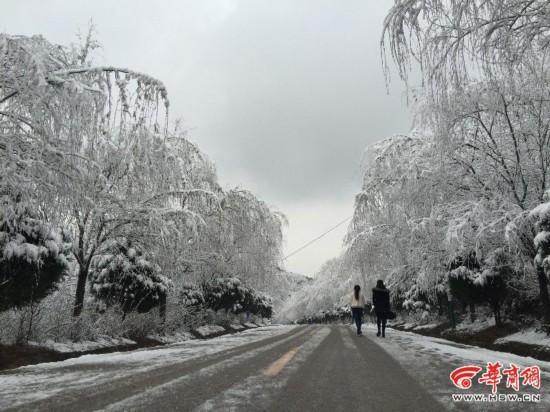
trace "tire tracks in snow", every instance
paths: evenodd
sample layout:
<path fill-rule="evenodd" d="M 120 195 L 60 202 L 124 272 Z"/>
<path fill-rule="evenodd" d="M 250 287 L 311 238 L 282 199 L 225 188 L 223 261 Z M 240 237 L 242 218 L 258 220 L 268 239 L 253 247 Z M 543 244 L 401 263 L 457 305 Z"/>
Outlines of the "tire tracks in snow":
<path fill-rule="evenodd" d="M 38 371 L 38 375 L 48 380 L 48 384 L 59 386 L 52 390 L 48 389 L 41 395 L 36 393 L 42 391 L 40 382 L 31 385 L 32 397 L 18 396 L 9 403 L 0 405 L 0 409 L 8 411 L 65 410 L 91 411 L 107 407 L 111 403 L 136 395 L 154 386 L 168 382 L 199 369 L 217 364 L 225 358 L 237 356 L 263 347 L 267 344 L 282 344 L 288 340 L 293 339 L 306 333 L 312 327 L 304 328 L 297 327 L 289 331 L 274 336 L 262 337 L 251 342 L 246 342 L 230 348 L 224 348 L 219 351 L 202 355 L 188 357 L 178 362 L 177 354 L 174 355 L 174 363 L 168 366 L 151 367 L 144 370 L 137 369 L 134 374 L 127 370 L 128 365 L 108 365 L 113 369 L 106 372 L 100 370 L 101 375 L 97 375 L 99 366 L 95 364 L 74 365 L 67 367 L 62 365 L 50 371 Z M 65 378 L 67 373 L 74 375 L 76 383 L 72 384 L 62 380 L 57 382 L 55 375 L 48 376 L 49 372 L 54 373 L 62 372 Z M 85 375 L 88 371 L 90 376 L 85 379 L 86 385 L 82 386 L 82 378 L 78 379 L 78 375 Z M 35 374 L 32 368 L 22 372 L 32 378 Z M 216 345 L 215 339 L 203 343 L 211 345 Z M 94 374 L 101 381 L 94 384 Z M 201 350 L 201 346 L 197 346 L 197 351 Z"/>
<path fill-rule="evenodd" d="M 266 364 L 270 358 L 269 352 L 284 346 L 283 350 L 303 340 L 314 327 L 310 326 L 297 331 L 298 332 L 269 343 L 267 339 L 257 343 L 256 347 L 249 347 L 225 358 L 219 357 L 216 361 L 201 365 L 185 374 L 181 373 L 170 380 L 149 387 L 123 399 L 105 406 L 103 411 L 121 411 L 130 410 L 134 411 L 167 410 L 191 410 L 194 404 L 199 404 L 210 397 L 212 392 L 218 393 L 233 384 L 235 380 L 243 373 L 248 375 L 248 370 L 257 363 Z M 242 365 L 247 366 L 243 371 Z"/>

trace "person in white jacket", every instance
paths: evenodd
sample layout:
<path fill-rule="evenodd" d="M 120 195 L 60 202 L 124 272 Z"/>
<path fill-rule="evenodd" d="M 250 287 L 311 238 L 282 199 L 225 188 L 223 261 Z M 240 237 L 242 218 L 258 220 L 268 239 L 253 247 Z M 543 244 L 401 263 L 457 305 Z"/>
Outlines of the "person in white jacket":
<path fill-rule="evenodd" d="M 350 306 L 352 313 L 357 329 L 357 335 L 360 336 L 362 335 L 361 327 L 362 323 L 362 319 L 363 311 L 365 307 L 365 300 L 364 296 L 360 292 L 361 289 L 359 285 L 354 285 L 354 293 L 351 294 L 350 299 Z"/>

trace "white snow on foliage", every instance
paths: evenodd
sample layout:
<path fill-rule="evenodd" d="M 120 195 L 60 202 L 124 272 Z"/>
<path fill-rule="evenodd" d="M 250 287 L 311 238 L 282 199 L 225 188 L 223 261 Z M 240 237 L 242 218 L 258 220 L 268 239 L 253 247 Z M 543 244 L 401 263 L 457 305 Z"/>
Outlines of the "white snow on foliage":
<path fill-rule="evenodd" d="M 62 228 L 57 227 L 33 217 L 35 212 L 25 205 L 23 206 L 17 205 L 12 216 L 7 216 L 0 210 L 0 223 L 7 223 L 10 230 L 6 232 L 5 229 L 0 232 L 0 258 L 5 260 L 16 259 L 25 260 L 29 263 L 39 265 L 48 257 L 53 257 L 60 263 L 66 266 L 68 265 L 66 257 L 71 247 L 70 243 L 64 242 Z M 31 238 L 38 242 L 38 244 L 29 243 L 26 238 Z M 18 222 L 14 226 L 14 221 Z"/>
<path fill-rule="evenodd" d="M 546 202 L 539 205 L 533 209 L 530 213 L 530 215 L 536 217 L 540 220 L 550 220 L 550 202 Z"/>
<path fill-rule="evenodd" d="M 537 249 L 544 244 L 546 244 L 550 243 L 550 232 L 545 231 L 541 231 L 535 236 L 534 241 L 534 245 L 536 249 Z"/>

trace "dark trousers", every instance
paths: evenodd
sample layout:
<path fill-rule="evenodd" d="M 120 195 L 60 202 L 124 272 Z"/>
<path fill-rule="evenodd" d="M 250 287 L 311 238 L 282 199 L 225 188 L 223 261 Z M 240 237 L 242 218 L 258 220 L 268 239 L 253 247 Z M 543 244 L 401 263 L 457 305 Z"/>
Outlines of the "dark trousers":
<path fill-rule="evenodd" d="M 385 331 L 387 320 L 387 316 L 386 312 L 378 312 L 376 313 L 377 317 L 377 324 L 378 332 L 382 331 L 383 334 Z"/>
<path fill-rule="evenodd" d="M 363 310 L 362 308 L 352 308 L 352 313 L 357 329 L 357 330 L 358 335 L 361 331 L 362 320 Z"/>

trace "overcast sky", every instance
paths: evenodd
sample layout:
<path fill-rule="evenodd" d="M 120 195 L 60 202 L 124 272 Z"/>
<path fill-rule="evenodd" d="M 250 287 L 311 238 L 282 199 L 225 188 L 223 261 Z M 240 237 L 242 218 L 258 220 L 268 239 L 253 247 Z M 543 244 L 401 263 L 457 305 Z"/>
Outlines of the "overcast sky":
<path fill-rule="evenodd" d="M 158 2 L 130 0 L 0 0 L 0 31 L 11 34 L 40 34 L 53 43 L 66 44 L 76 41 L 77 31 L 86 32 L 91 19 L 103 48 L 96 59 L 97 63 L 128 67 L 161 79 L 167 86 L 171 103 L 171 119 L 182 118 L 192 140 L 216 163 L 220 182 L 225 187 L 240 186 L 254 192 L 287 215 L 289 222 L 286 232 L 285 254 L 289 254 L 352 214 L 355 195 L 361 188 L 361 156 L 366 146 L 395 133 L 407 133 L 412 120 L 403 98 L 404 85 L 395 78 L 387 95 L 381 64 L 379 44 L 384 16 L 394 2 L 386 0 L 179 0 Z M 324 261 L 339 254 L 347 224 L 285 261 L 287 269 L 313 276 Z"/>

